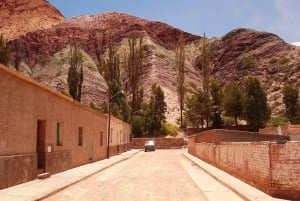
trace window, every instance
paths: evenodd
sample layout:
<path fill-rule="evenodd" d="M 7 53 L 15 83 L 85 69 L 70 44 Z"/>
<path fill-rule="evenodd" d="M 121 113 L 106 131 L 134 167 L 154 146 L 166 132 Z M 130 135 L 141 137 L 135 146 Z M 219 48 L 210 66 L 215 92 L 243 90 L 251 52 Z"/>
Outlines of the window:
<path fill-rule="evenodd" d="M 62 123 L 57 122 L 56 127 L 56 145 L 58 146 L 62 146 L 63 144 L 62 139 L 61 124 Z"/>
<path fill-rule="evenodd" d="M 84 128 L 80 127 L 78 129 L 78 145 L 81 146 L 83 145 L 83 129 Z"/>
<path fill-rule="evenodd" d="M 101 130 L 100 135 L 100 146 L 103 146 L 103 132 Z"/>

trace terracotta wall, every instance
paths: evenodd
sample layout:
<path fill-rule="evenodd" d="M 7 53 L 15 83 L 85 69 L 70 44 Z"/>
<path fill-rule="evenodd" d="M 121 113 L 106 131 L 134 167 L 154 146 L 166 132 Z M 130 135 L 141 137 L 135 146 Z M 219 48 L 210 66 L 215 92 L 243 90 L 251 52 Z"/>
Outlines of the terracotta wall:
<path fill-rule="evenodd" d="M 273 196 L 289 199 L 300 199 L 300 142 L 288 142 L 285 144 L 278 144 L 274 142 L 225 142 L 217 145 L 212 143 L 193 143 L 193 138 L 190 138 L 188 152 L 209 163 L 229 173 Z"/>
<path fill-rule="evenodd" d="M 155 147 L 158 149 L 163 149 L 178 148 L 182 148 L 184 145 L 184 139 L 182 138 L 133 138 L 132 141 L 132 147 L 134 148 L 143 149 L 145 141 L 150 140 L 154 140 L 155 142 Z"/>
<path fill-rule="evenodd" d="M 27 179 L 22 179 L 23 182 L 35 178 L 37 170 L 37 161 L 40 161 L 37 152 L 37 136 L 38 120 L 45 121 L 45 137 L 42 148 L 45 170 L 51 174 L 94 161 L 106 158 L 107 152 L 107 116 L 81 104 L 55 91 L 0 65 L 0 88 L 1 92 L 0 101 L 0 171 L 0 184 L 7 180 L 11 180 L 8 176 L 11 170 L 7 164 L 12 160 L 17 163 L 22 163 L 22 159 L 15 157 L 16 155 L 24 156 L 26 164 L 28 160 L 25 156 L 29 155 L 33 156 L 35 163 L 31 163 L 32 167 L 32 171 L 28 168 L 24 168 L 25 174 Z M 131 126 L 113 117 L 112 118 L 112 146 L 128 143 L 129 136 L 131 132 Z M 57 146 L 57 123 L 60 124 L 59 132 L 61 136 L 62 144 Z M 82 144 L 79 143 L 80 130 L 82 130 Z M 19 173 L 20 178 L 24 178 L 21 173 Z M 14 185 L 20 182 L 12 182 Z M 122 151 L 126 150 L 119 148 Z"/>

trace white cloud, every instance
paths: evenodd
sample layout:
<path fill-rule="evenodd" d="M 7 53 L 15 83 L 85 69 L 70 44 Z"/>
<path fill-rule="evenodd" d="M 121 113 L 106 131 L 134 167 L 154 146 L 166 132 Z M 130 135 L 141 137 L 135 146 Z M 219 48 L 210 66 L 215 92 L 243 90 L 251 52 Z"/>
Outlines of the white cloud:
<path fill-rule="evenodd" d="M 300 46 L 300 42 L 294 42 L 290 44 L 297 46 Z"/>

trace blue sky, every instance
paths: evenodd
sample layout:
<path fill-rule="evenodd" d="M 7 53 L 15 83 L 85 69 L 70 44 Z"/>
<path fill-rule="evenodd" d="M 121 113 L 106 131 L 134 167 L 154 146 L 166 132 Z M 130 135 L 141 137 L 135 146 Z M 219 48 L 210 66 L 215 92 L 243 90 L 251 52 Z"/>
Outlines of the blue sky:
<path fill-rule="evenodd" d="M 110 11 L 114 11 L 123 12 L 146 19 L 164 22 L 173 26 L 194 34 L 201 35 L 205 32 L 210 37 L 216 36 L 219 37 L 236 28 L 248 28 L 275 33 L 289 43 L 300 41 L 300 0 L 209 0 L 49 0 L 54 6 L 60 10 L 65 17 L 69 19 L 75 16 L 97 14 Z"/>

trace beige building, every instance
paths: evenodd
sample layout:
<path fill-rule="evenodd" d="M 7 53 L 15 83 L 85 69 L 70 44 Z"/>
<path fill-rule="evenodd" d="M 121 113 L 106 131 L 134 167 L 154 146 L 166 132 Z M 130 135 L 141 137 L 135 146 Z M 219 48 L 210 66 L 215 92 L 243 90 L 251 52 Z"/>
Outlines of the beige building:
<path fill-rule="evenodd" d="M 91 162 L 103 159 L 107 157 L 107 134 L 108 118 L 107 116 L 77 102 L 72 99 L 21 75 L 18 73 L 0 65 L 0 132 L 0 189 L 15 185 L 24 182 L 35 179 L 38 173 L 47 172 L 52 174 L 81 165 Z M 128 149 L 130 144 L 131 126 L 120 120 L 113 117 L 111 119 L 111 132 L 110 155 L 114 155 Z"/>

